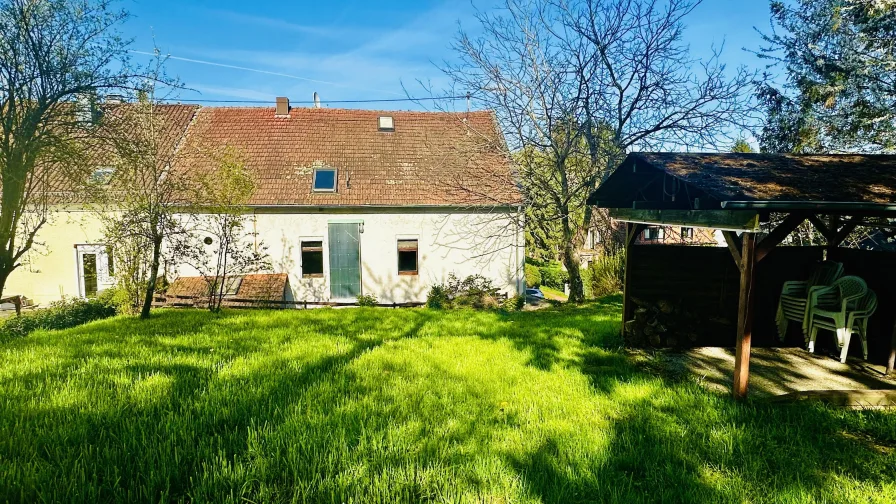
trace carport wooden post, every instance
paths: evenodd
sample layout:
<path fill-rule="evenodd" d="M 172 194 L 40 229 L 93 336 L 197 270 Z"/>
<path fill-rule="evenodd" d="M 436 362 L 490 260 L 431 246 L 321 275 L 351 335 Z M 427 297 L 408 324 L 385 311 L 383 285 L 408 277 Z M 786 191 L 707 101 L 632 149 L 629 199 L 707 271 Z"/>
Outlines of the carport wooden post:
<path fill-rule="evenodd" d="M 748 390 L 749 370 L 753 317 L 753 309 L 754 299 L 753 292 L 755 253 L 755 233 L 743 232 L 739 267 L 740 271 L 740 281 L 738 311 L 738 322 L 736 348 L 734 376 L 733 393 L 736 398 L 745 398 Z"/>
<path fill-rule="evenodd" d="M 891 336 L 890 351 L 889 355 L 886 369 L 885 374 L 889 375 L 894 372 L 894 367 L 896 367 L 896 324 L 894 324 L 893 332 Z"/>

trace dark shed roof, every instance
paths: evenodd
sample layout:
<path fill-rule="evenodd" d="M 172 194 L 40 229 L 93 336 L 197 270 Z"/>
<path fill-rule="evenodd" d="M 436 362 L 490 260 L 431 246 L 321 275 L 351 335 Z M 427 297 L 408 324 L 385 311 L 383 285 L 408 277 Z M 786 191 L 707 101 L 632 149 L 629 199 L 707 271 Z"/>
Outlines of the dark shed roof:
<path fill-rule="evenodd" d="M 801 155 L 779 154 L 701 153 L 632 153 L 589 200 L 590 204 L 605 206 L 625 206 L 621 203 L 636 201 L 640 188 L 636 187 L 639 182 L 649 182 L 651 176 L 666 174 L 685 183 L 689 188 L 717 201 L 786 201 L 799 202 L 814 201 L 885 204 L 896 202 L 896 155 Z"/>

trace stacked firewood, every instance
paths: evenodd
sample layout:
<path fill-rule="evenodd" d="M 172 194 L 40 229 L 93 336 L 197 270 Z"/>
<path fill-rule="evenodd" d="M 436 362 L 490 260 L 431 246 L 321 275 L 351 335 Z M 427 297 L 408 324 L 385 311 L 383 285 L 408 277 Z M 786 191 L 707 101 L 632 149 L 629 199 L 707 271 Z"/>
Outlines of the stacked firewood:
<path fill-rule="evenodd" d="M 627 346 L 639 348 L 647 347 L 662 348 L 687 348 L 695 346 L 701 338 L 701 333 L 703 326 L 701 318 L 697 314 L 678 303 L 667 300 L 660 300 L 653 303 L 632 297 L 632 301 L 636 307 L 632 319 L 625 322 L 624 327 L 624 339 Z"/>

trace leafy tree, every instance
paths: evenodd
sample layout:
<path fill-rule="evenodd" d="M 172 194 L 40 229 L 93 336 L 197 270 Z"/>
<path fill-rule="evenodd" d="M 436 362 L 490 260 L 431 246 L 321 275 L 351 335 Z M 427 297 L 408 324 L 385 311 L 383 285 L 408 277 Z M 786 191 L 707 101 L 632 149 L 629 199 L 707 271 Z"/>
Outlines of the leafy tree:
<path fill-rule="evenodd" d="M 707 61 L 694 60 L 682 38 L 685 17 L 701 2 L 685 0 L 660 2 L 653 0 L 505 0 L 502 9 L 479 13 L 476 32 L 460 31 L 454 46 L 460 62 L 443 68 L 454 84 L 450 94 L 466 93 L 481 106 L 495 111 L 512 155 L 517 162 L 519 179 L 526 197 L 527 216 L 545 221 L 529 228 L 529 236 L 546 247 L 556 234 L 561 257 L 570 275 L 570 301 L 578 302 L 584 299 L 584 288 L 579 269 L 579 252 L 595 213 L 584 201 L 629 151 L 711 146 L 734 140 L 732 134 L 753 120 L 748 93 L 756 76 L 741 68 L 729 75 L 716 54 Z M 470 180 L 472 192 L 479 182 Z"/>
<path fill-rule="evenodd" d="M 10 274 L 19 266 L 24 255 L 35 245 L 38 233 L 50 217 L 50 206 L 61 191 L 71 191 L 85 175 L 83 143 L 94 134 L 93 122 L 95 118 L 89 105 L 101 99 L 103 95 L 128 87 L 130 82 L 126 50 L 128 43 L 119 36 L 118 28 L 128 16 L 125 12 L 113 9 L 111 0 L 0 0 L 0 186 L 0 295 Z"/>
<path fill-rule="evenodd" d="M 105 240 L 111 244 L 119 267 L 116 275 L 120 286 L 140 309 L 140 318 L 148 318 L 155 293 L 161 280 L 160 270 L 167 251 L 177 250 L 173 243 L 189 233 L 180 215 L 184 212 L 185 197 L 193 192 L 199 182 L 189 170 L 174 170 L 178 156 L 179 128 L 175 125 L 170 106 L 162 104 L 157 94 L 161 87 L 169 89 L 177 83 L 167 82 L 163 71 L 164 61 L 157 52 L 148 78 L 137 92 L 138 101 L 110 109 L 104 118 L 102 148 L 107 149 L 109 162 L 114 168 L 112 175 L 96 192 L 96 213 L 103 223 Z M 168 256 L 171 261 L 177 262 L 177 258 Z"/>
<path fill-rule="evenodd" d="M 225 294 L 241 275 L 271 270 L 271 266 L 265 245 L 256 240 L 257 234 L 246 228 L 247 203 L 255 190 L 255 183 L 251 173 L 246 169 L 237 150 L 227 147 L 215 155 L 217 169 L 203 176 L 197 186 L 193 201 L 197 202 L 190 216 L 190 238 L 181 242 L 176 256 L 196 269 L 208 285 L 208 308 L 212 311 L 220 311 Z"/>
<path fill-rule="evenodd" d="M 890 0 L 798 0 L 788 3 L 776 0 L 771 2 L 772 32 L 762 36 L 766 44 L 756 53 L 784 71 L 785 89 L 779 89 L 764 79 L 758 87 L 757 95 L 767 112 L 767 119 L 760 138 L 762 150 L 772 152 L 825 152 L 844 151 L 889 152 L 896 150 L 896 53 L 896 5 Z"/>
<path fill-rule="evenodd" d="M 731 148 L 731 152 L 736 153 L 751 153 L 755 152 L 750 144 L 744 139 L 740 138 L 735 141 Z"/>

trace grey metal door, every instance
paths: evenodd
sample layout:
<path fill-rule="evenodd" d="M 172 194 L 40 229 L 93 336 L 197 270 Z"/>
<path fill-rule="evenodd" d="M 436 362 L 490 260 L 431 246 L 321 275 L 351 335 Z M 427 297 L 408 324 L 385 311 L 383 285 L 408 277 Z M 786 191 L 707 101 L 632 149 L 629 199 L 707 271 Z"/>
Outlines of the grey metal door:
<path fill-rule="evenodd" d="M 332 299 L 356 299 L 361 293 L 360 240 L 360 223 L 329 223 L 329 253 L 330 293 Z"/>

